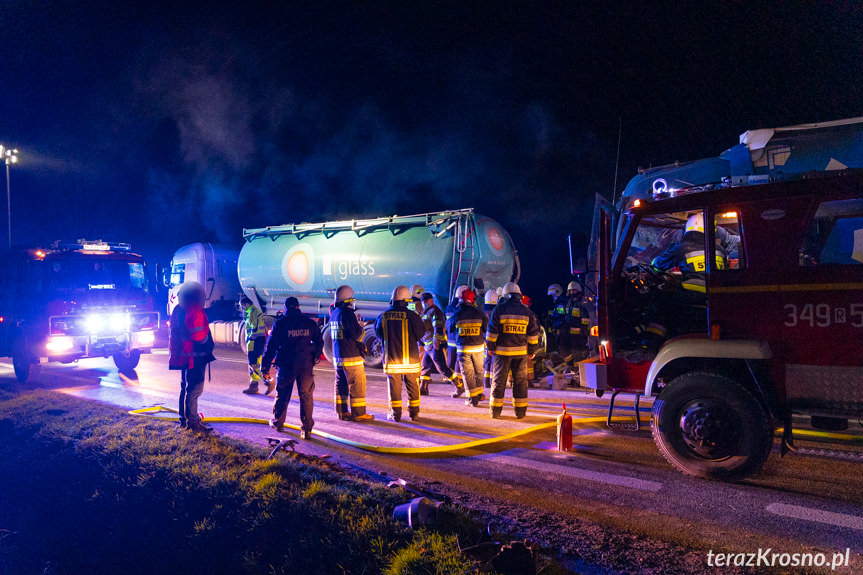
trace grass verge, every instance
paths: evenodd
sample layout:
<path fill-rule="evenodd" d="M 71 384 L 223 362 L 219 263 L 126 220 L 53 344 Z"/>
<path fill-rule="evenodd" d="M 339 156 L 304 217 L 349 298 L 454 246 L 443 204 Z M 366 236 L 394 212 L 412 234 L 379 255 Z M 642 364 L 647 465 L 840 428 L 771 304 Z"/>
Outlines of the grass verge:
<path fill-rule="evenodd" d="M 265 451 L 224 437 L 200 437 L 180 431 L 175 423 L 131 416 L 116 408 L 51 392 L 35 392 L 16 396 L 0 391 L 0 573 L 91 574 L 137 573 L 360 574 L 446 575 L 474 572 L 476 565 L 458 551 L 457 536 L 463 541 L 475 540 L 481 527 L 460 511 L 447 509 L 435 529 L 413 531 L 391 519 L 394 507 L 410 499 L 404 493 L 350 479 L 309 460 L 283 458 L 264 461 Z"/>

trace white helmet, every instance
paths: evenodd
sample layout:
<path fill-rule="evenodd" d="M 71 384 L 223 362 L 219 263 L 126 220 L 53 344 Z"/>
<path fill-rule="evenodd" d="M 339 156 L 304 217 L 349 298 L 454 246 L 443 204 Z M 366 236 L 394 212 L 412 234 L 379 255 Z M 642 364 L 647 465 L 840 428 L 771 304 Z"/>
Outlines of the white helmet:
<path fill-rule="evenodd" d="M 492 289 L 485 292 L 484 300 L 485 304 L 490 305 L 496 305 L 498 302 L 498 295 L 496 290 Z"/>
<path fill-rule="evenodd" d="M 465 285 L 461 285 L 456 288 L 455 294 L 455 298 L 458 299 L 462 299 L 462 296 L 464 293 L 468 288 L 469 287 Z"/>
<path fill-rule="evenodd" d="M 574 291 L 581 292 L 583 291 L 582 287 L 580 283 L 576 281 L 570 281 L 567 287 L 567 291 Z"/>
<path fill-rule="evenodd" d="M 561 285 L 555 283 L 550 285 L 548 289 L 547 295 L 557 298 L 563 293 L 563 289 L 562 289 Z"/>
<path fill-rule="evenodd" d="M 685 228 L 686 233 L 694 231 L 704 233 L 704 221 L 703 212 L 699 212 L 689 217 L 686 223 Z"/>
<path fill-rule="evenodd" d="M 410 301 L 412 298 L 410 290 L 406 286 L 400 285 L 394 289 L 393 294 L 391 300 L 391 304 L 393 304 L 397 301 Z"/>
<path fill-rule="evenodd" d="M 354 292 L 353 288 L 347 285 L 343 285 L 338 287 L 335 293 L 335 303 L 341 303 L 349 300 L 353 300 Z"/>
<path fill-rule="evenodd" d="M 419 299 L 424 292 L 425 291 L 422 285 L 418 284 L 413 284 L 410 288 L 410 292 L 413 297 Z"/>
<path fill-rule="evenodd" d="M 501 294 L 503 296 L 514 294 L 521 294 L 521 291 L 518 285 L 514 282 L 508 282 L 503 286 L 503 290 Z"/>

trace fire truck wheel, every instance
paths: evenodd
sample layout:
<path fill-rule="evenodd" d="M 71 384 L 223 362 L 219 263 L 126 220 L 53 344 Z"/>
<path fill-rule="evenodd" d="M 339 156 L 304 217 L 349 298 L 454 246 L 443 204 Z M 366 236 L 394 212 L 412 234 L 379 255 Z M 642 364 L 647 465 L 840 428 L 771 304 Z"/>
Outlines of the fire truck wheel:
<path fill-rule="evenodd" d="M 366 330 L 363 340 L 363 342 L 366 348 L 366 355 L 364 358 L 364 365 L 368 368 L 382 368 L 383 358 L 383 347 L 381 341 L 373 331 Z"/>
<path fill-rule="evenodd" d="M 773 443 L 773 431 L 770 418 L 761 403 L 744 387 L 728 377 L 708 372 L 692 372 L 681 375 L 671 381 L 654 403 L 651 426 L 654 440 L 665 459 L 678 469 L 693 476 L 730 481 L 741 480 L 758 471 L 770 453 Z"/>
<path fill-rule="evenodd" d="M 17 379 L 20 383 L 24 383 L 38 375 L 40 366 L 30 352 L 27 340 L 24 336 L 20 336 L 13 342 L 13 351 L 12 355 L 14 371 Z"/>
<path fill-rule="evenodd" d="M 130 372 L 136 368 L 140 360 L 141 354 L 139 350 L 131 350 L 128 355 L 124 354 L 114 354 L 113 359 L 117 367 L 119 372 L 124 373 Z"/>
<path fill-rule="evenodd" d="M 322 329 L 323 349 L 323 353 L 327 361 L 332 365 L 333 358 L 333 354 L 332 339 L 330 330 L 328 325 L 325 325 Z"/>

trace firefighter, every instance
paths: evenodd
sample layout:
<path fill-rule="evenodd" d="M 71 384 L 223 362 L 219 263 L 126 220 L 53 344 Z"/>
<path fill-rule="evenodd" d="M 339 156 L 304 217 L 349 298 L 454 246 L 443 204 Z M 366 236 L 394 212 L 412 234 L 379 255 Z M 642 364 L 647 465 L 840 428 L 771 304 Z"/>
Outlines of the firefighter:
<path fill-rule="evenodd" d="M 205 295 L 203 287 L 196 282 L 186 282 L 180 289 L 178 296 L 178 304 L 173 310 L 170 321 L 169 360 L 169 370 L 181 370 L 181 381 L 178 410 L 180 427 L 201 433 L 212 432 L 212 429 L 204 425 L 200 420 L 197 402 L 203 390 L 206 365 L 216 358 L 212 355 L 213 343 L 206 314 L 203 309 Z"/>
<path fill-rule="evenodd" d="M 570 364 L 583 360 L 588 354 L 588 338 L 590 330 L 590 320 L 588 311 L 583 302 L 583 289 L 580 283 L 572 280 L 567 287 L 567 291 L 559 350 L 565 361 Z"/>
<path fill-rule="evenodd" d="M 488 352 L 492 360 L 492 388 L 490 404 L 490 414 L 492 418 L 499 418 L 502 410 L 507 378 L 511 371 L 513 381 L 512 386 L 513 404 L 516 417 L 520 419 L 525 417 L 528 403 L 527 362 L 532 360 L 539 348 L 540 329 L 535 315 L 523 304 L 519 286 L 512 281 L 504 286 L 500 300 L 493 312 L 487 326 L 486 341 Z"/>
<path fill-rule="evenodd" d="M 423 312 L 421 301 L 421 296 L 425 291 L 422 285 L 418 284 L 413 284 L 410 288 L 411 298 L 407 308 L 421 316 Z"/>
<path fill-rule="evenodd" d="M 435 369 L 456 387 L 452 397 L 457 398 L 464 394 L 464 387 L 458 377 L 447 365 L 444 351 L 447 345 L 447 341 L 444 312 L 435 304 L 432 293 L 424 293 L 422 297 L 423 311 L 422 319 L 425 325 L 425 334 L 422 339 L 425 350 L 421 363 L 421 395 L 429 395 L 428 386 L 430 382 L 432 370 Z"/>
<path fill-rule="evenodd" d="M 471 289 L 465 289 L 461 294 L 458 307 L 447 322 L 447 333 L 454 333 L 454 341 L 457 350 L 458 360 L 467 394 L 466 405 L 478 406 L 480 402 L 485 399 L 482 383 L 483 369 L 484 336 L 487 326 L 487 318 L 477 306 L 475 301 L 476 295 Z"/>
<path fill-rule="evenodd" d="M 526 372 L 527 376 L 528 384 L 530 388 L 534 387 L 535 369 L 534 361 L 535 360 L 531 359 L 526 362 Z M 532 300 L 528 295 L 522 294 L 522 302 L 536 318 L 535 314 L 531 308 L 532 304 Z M 539 321 L 537 317 L 537 324 Z"/>
<path fill-rule="evenodd" d="M 244 296 L 240 302 L 245 323 L 245 338 L 247 349 L 248 366 L 250 382 L 248 387 L 242 391 L 246 394 L 257 394 L 259 390 L 259 383 L 264 380 L 267 388 L 265 395 L 269 395 L 275 389 L 275 384 L 269 379 L 265 379 L 261 372 L 261 359 L 266 342 L 267 329 L 264 316 L 260 310 L 252 304 L 251 299 Z"/>
<path fill-rule="evenodd" d="M 448 305 L 444 311 L 447 328 L 446 330 L 447 338 L 446 359 L 447 365 L 463 382 L 458 361 L 457 362 L 456 334 L 450 331 L 448 327 L 450 319 L 460 304 L 462 295 L 469 288 L 465 285 L 461 285 L 456 288 L 454 299 Z"/>
<path fill-rule="evenodd" d="M 366 348 L 363 343 L 364 329 L 359 323 L 353 309 L 354 291 L 350 286 L 342 285 L 335 291 L 334 306 L 328 324 L 332 340 L 333 362 L 335 373 L 335 409 L 340 420 L 362 422 L 370 421 L 375 418 L 366 412 L 366 381 L 363 357 Z"/>
<path fill-rule="evenodd" d="M 487 318 L 490 318 L 491 314 L 500 299 L 495 288 L 492 288 L 485 292 L 483 311 Z M 491 383 L 492 373 L 491 358 L 486 349 L 483 359 L 483 388 L 491 388 Z"/>
<path fill-rule="evenodd" d="M 547 315 L 548 321 L 546 322 L 548 338 L 548 348 L 549 352 L 554 351 L 560 352 L 561 334 L 565 323 L 567 299 L 560 284 L 551 284 L 546 294 L 552 298 L 552 306 Z"/>
<path fill-rule="evenodd" d="M 404 382 L 408 397 L 408 413 L 412 420 L 418 419 L 420 409 L 420 394 L 419 379 L 421 364 L 419 343 L 425 334 L 425 325 L 419 315 L 407 308 L 413 297 L 407 286 L 399 286 L 394 290 L 391 300 L 391 306 L 378 317 L 375 324 L 375 332 L 383 343 L 383 361 L 389 389 L 389 412 L 387 418 L 392 421 L 399 422 L 402 415 L 402 382 Z"/>
<path fill-rule="evenodd" d="M 274 362 L 278 369 L 276 388 L 276 397 L 273 407 L 273 417 L 269 423 L 270 427 L 282 432 L 286 417 L 287 409 L 296 381 L 300 404 L 301 439 L 310 440 L 314 421 L 313 416 L 314 400 L 313 395 L 315 384 L 312 367 L 319 362 L 323 348 L 323 341 L 320 329 L 314 320 L 300 314 L 299 301 L 294 297 L 290 297 L 285 300 L 285 313 L 274 324 L 263 354 L 261 371 L 264 376 L 268 376 L 270 367 Z"/>

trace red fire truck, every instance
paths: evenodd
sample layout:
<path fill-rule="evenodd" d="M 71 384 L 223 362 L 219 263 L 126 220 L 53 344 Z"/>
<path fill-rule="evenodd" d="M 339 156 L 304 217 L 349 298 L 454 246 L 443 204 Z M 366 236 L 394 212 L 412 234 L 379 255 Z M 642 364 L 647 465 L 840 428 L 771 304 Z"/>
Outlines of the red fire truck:
<path fill-rule="evenodd" d="M 12 357 L 16 377 L 22 382 L 35 375 L 43 361 L 72 362 L 82 358 L 112 356 L 120 371 L 129 371 L 137 366 L 141 353 L 149 353 L 154 345 L 160 319 L 149 291 L 145 262 L 140 255 L 131 253 L 130 245 L 80 240 L 76 242 L 56 242 L 49 249 L 16 249 L 0 255 L 0 356 Z"/>
<path fill-rule="evenodd" d="M 598 355 L 579 365 L 583 386 L 612 393 L 609 422 L 615 396 L 624 391 L 655 398 L 651 423 L 654 440 L 665 458 L 683 472 L 704 477 L 738 481 L 759 470 L 772 449 L 775 430 L 783 428 L 782 450 L 793 449 L 793 414 L 809 415 L 815 428 L 844 429 L 849 419 L 863 418 L 863 172 L 844 168 L 853 162 L 825 155 L 828 171 L 776 171 L 758 173 L 755 153 L 746 175 L 728 174 L 712 183 L 692 177 L 694 166 L 671 166 L 637 178 L 648 186 L 646 193 L 628 193 L 617 207 L 600 199 L 596 213 L 593 245 L 597 294 Z M 811 126 L 794 134 L 805 139 L 782 143 L 783 161 L 804 149 L 822 126 Z M 860 118 L 840 125 L 856 146 L 852 154 L 859 162 L 863 145 Z M 690 244 L 677 268 L 656 265 L 687 238 Z M 669 185 L 670 176 L 683 170 L 690 186 Z M 701 221 L 701 234 L 687 234 L 687 225 Z"/>

